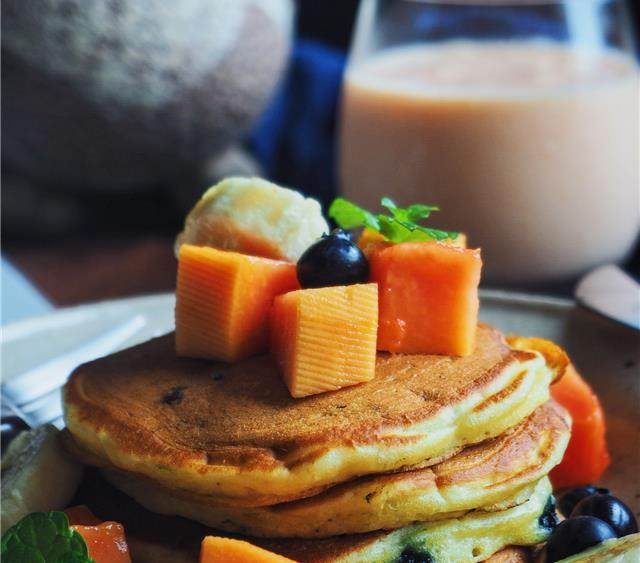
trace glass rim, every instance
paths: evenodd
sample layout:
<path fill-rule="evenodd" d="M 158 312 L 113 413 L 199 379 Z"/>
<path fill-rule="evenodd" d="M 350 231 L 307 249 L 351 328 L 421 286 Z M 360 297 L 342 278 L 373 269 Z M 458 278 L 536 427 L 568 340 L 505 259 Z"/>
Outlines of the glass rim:
<path fill-rule="evenodd" d="M 497 7 L 501 6 L 506 7 L 531 6 L 558 5 L 566 4 L 577 1 L 582 2 L 588 1 L 594 4 L 603 4 L 611 2 L 618 2 L 622 0 L 401 0 L 408 3 L 437 4 L 455 6 L 492 6 Z"/>

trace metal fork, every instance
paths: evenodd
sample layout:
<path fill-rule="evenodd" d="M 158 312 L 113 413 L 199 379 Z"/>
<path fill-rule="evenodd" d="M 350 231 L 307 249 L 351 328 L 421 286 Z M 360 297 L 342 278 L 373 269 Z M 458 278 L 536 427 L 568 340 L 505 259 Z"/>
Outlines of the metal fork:
<path fill-rule="evenodd" d="M 140 330 L 147 323 L 142 315 L 137 315 L 108 332 L 71 352 L 52 359 L 41 365 L 22 374 L 12 377 L 1 385 L 2 407 L 2 417 L 4 421 L 6 415 L 20 418 L 31 427 L 51 422 L 60 429 L 63 425 L 60 390 L 73 370 L 83 363 L 111 353 Z"/>

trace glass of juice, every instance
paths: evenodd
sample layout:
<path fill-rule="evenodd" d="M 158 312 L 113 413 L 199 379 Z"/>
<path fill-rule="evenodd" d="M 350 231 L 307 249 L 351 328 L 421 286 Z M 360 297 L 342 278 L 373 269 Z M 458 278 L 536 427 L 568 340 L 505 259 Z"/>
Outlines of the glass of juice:
<path fill-rule="evenodd" d="M 400 204 L 423 203 L 440 205 L 441 212 L 433 215 L 433 226 L 467 232 L 471 246 L 482 246 L 485 280 L 502 284 L 535 284 L 573 279 L 597 264 L 625 259 L 638 235 L 640 219 L 639 81 L 625 0 L 362 0 L 344 82 L 341 112 L 339 170 L 342 195 L 370 208 L 377 208 L 381 197 L 388 194 Z"/>

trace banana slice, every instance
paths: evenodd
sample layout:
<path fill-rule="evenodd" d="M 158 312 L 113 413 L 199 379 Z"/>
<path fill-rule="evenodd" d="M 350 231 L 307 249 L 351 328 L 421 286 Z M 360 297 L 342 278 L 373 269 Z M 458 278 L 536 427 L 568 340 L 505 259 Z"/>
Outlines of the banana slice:
<path fill-rule="evenodd" d="M 561 560 L 557 563 L 637 563 L 640 559 L 640 532 L 620 538 L 608 540 L 576 555 Z"/>
<path fill-rule="evenodd" d="M 184 230 L 178 235 L 175 248 L 177 254 L 180 246 L 185 243 L 236 251 L 259 256 L 296 262 L 302 253 L 324 233 L 330 230 L 322 214 L 320 204 L 314 199 L 306 198 L 298 192 L 278 186 L 263 179 L 255 178 L 230 177 L 207 190 L 186 218 Z"/>
<path fill-rule="evenodd" d="M 66 507 L 76 491 L 82 476 L 82 466 L 69 458 L 59 442 L 59 430 L 51 425 L 44 425 L 28 431 L 22 432 L 11 443 L 2 457 L 1 525 L 3 532 L 31 512 L 54 510 Z"/>

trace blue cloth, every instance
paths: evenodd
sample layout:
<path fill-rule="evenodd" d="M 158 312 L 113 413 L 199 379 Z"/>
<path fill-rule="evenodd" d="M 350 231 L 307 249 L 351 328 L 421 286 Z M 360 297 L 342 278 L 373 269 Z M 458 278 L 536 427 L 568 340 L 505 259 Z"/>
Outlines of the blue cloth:
<path fill-rule="evenodd" d="M 257 123 L 249 140 L 250 148 L 264 169 L 266 176 L 276 181 L 302 190 L 321 199 L 326 205 L 335 195 L 335 127 L 340 89 L 346 58 L 344 53 L 314 41 L 300 40 L 295 43 L 287 75 L 266 110 Z"/>
<path fill-rule="evenodd" d="M 539 37 L 552 38 L 558 40 L 563 40 L 567 38 L 567 29 L 562 18 L 554 19 L 542 12 L 538 15 L 534 14 L 528 6 L 523 6 L 526 10 L 526 18 L 521 9 L 515 8 L 506 11 L 503 5 L 489 6 L 457 5 L 455 10 L 445 6 L 439 8 L 432 6 L 413 19 L 412 26 L 415 34 L 422 38 L 428 37 L 431 42 L 450 38 L 457 35 L 482 40 L 494 38 L 502 40 L 505 36 L 526 38 Z"/>

